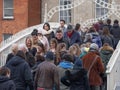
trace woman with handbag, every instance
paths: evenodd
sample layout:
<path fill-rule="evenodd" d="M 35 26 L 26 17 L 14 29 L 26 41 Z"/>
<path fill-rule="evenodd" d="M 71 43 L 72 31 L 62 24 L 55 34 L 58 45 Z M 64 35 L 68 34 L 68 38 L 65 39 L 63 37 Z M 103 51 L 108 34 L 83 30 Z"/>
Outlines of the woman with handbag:
<path fill-rule="evenodd" d="M 100 78 L 100 73 L 103 73 L 104 71 L 104 66 L 102 62 L 102 59 L 100 57 L 98 52 L 99 48 L 97 44 L 93 43 L 90 45 L 90 50 L 89 51 L 82 59 L 83 63 L 83 67 L 88 71 L 89 81 L 90 86 L 90 90 L 100 90 L 100 86 L 101 86 L 103 82 L 101 76 Z"/>

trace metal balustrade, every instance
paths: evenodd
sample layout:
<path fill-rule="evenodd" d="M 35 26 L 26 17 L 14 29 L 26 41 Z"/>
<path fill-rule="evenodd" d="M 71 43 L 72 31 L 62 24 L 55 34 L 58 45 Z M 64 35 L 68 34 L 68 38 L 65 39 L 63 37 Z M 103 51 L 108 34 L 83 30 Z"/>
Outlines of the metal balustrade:
<path fill-rule="evenodd" d="M 33 26 L 25 29 L 17 33 L 6 40 L 1 42 L 0 47 L 0 66 L 3 66 L 5 64 L 6 60 L 6 58 L 7 54 L 11 52 L 11 45 L 15 43 L 21 44 L 19 43 L 25 43 L 25 38 L 29 35 L 30 35 L 33 30 L 33 29 L 37 29 L 40 30 L 43 26 L 43 24 L 41 24 L 39 25 Z M 49 23 L 52 29 L 55 29 L 59 27 L 59 23 L 49 22 L 51 23 Z"/>
<path fill-rule="evenodd" d="M 107 66 L 107 72 L 106 70 L 107 76 L 107 90 L 115 90 L 115 89 L 117 85 L 117 83 L 120 83 L 120 42 L 119 42 L 116 49 L 113 54 L 112 57 L 111 57 L 109 62 Z"/>

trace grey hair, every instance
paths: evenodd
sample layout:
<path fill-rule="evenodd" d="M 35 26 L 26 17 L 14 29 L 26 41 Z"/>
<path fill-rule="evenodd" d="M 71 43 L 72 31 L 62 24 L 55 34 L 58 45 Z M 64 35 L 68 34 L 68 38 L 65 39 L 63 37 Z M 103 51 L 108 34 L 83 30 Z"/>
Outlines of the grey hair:
<path fill-rule="evenodd" d="M 26 45 L 24 44 L 19 44 L 18 46 L 18 50 L 24 51 L 23 50 L 29 51 L 28 50 L 28 49 Z"/>

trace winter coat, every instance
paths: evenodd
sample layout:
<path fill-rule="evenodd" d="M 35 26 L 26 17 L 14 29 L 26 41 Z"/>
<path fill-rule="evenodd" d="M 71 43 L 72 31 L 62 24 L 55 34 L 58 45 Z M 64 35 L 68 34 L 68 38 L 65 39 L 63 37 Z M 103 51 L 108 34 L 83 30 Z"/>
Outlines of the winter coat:
<path fill-rule="evenodd" d="M 16 90 L 16 88 L 14 82 L 11 80 L 9 80 L 11 79 L 5 76 L 0 76 L 0 90 Z"/>
<path fill-rule="evenodd" d="M 36 62 L 34 66 L 30 69 L 33 69 L 31 71 L 33 76 L 33 80 L 34 79 L 37 69 L 40 63 L 41 63 L 43 62 L 39 61 L 37 62 Z"/>
<path fill-rule="evenodd" d="M 114 52 L 112 47 L 108 46 L 104 47 L 106 48 L 101 48 L 100 53 L 100 57 L 101 57 L 105 67 L 105 69 L 109 61 L 111 56 L 112 56 L 113 52 Z"/>
<path fill-rule="evenodd" d="M 45 36 L 38 37 L 39 41 L 38 42 L 42 43 L 44 46 L 46 51 L 48 51 L 50 47 L 49 48 L 49 43 L 47 37 L 46 36 Z"/>
<path fill-rule="evenodd" d="M 120 40 L 120 28 L 118 24 L 114 24 L 112 28 L 111 27 L 111 32 L 110 32 L 114 37 L 115 38 L 119 38 Z"/>
<path fill-rule="evenodd" d="M 101 57 L 97 55 L 98 53 L 94 51 L 91 51 L 87 53 L 82 59 L 83 64 L 83 68 L 84 68 L 88 71 L 90 67 L 93 62 L 93 60 L 94 60 L 96 56 L 98 56 L 91 69 L 89 75 L 89 81 L 90 85 L 97 86 L 101 85 L 103 82 L 101 77 L 100 76 L 101 73 L 104 73 L 104 66 L 101 58 L 99 58 Z"/>
<path fill-rule="evenodd" d="M 84 33 L 81 29 L 80 31 L 76 31 L 80 34 L 81 42 L 82 43 L 83 43 L 85 36 L 85 31 Z"/>
<path fill-rule="evenodd" d="M 36 47 L 31 47 L 33 48 L 28 48 L 28 52 L 32 54 L 34 56 L 35 56 L 37 51 Z"/>
<path fill-rule="evenodd" d="M 120 28 L 118 24 L 114 24 L 112 28 L 110 33 L 113 35 L 115 44 L 114 48 L 117 46 L 118 42 L 120 39 Z"/>
<path fill-rule="evenodd" d="M 39 65 L 35 75 L 35 90 L 38 88 L 44 88 L 49 90 L 50 88 L 50 90 L 54 88 L 54 84 L 55 85 L 55 89 L 57 90 L 61 90 L 59 88 L 59 76 L 57 67 L 51 62 L 47 61 L 45 61 L 40 64 Z"/>
<path fill-rule="evenodd" d="M 13 57 L 14 57 L 14 54 L 13 53 L 9 53 L 7 56 L 6 63 Z"/>
<path fill-rule="evenodd" d="M 109 31 L 111 30 L 112 26 L 113 25 L 107 24 L 105 25 L 104 26 L 104 27 L 108 27 Z"/>
<path fill-rule="evenodd" d="M 111 47 L 114 47 L 114 39 L 112 35 L 102 35 L 101 37 L 102 45 L 104 45 L 104 43 L 108 43 Z"/>
<path fill-rule="evenodd" d="M 27 52 L 26 53 L 26 60 L 30 67 L 32 68 L 35 64 L 35 59 L 33 55 L 31 53 Z"/>
<path fill-rule="evenodd" d="M 64 62 L 60 62 L 58 66 L 59 74 L 59 80 L 61 80 L 61 78 L 65 75 L 65 71 L 70 70 L 74 69 L 73 68 L 73 64 L 71 62 L 63 61 Z M 60 90 L 69 90 L 69 88 L 70 87 L 66 86 L 60 82 Z"/>
<path fill-rule="evenodd" d="M 27 85 L 30 89 L 31 90 L 33 90 L 33 87 L 32 74 L 29 66 L 25 60 L 19 56 L 14 56 L 6 65 L 11 71 L 11 75 L 10 75 L 12 80 L 14 81 L 16 86 L 16 90 L 26 90 Z"/>
<path fill-rule="evenodd" d="M 85 36 L 84 42 L 86 43 L 87 42 L 96 43 L 100 48 L 102 45 L 101 38 L 99 34 L 96 32 L 89 32 L 91 33 L 86 33 Z"/>
<path fill-rule="evenodd" d="M 43 36 L 47 36 L 46 37 L 49 42 L 52 38 L 55 38 L 54 32 L 55 31 L 51 29 L 47 31 L 48 30 L 42 29 L 40 27 L 40 31 L 38 28 L 39 31 L 38 32 L 42 33 Z"/>
<path fill-rule="evenodd" d="M 66 40 L 68 39 L 62 38 L 60 40 L 56 38 L 55 39 L 57 40 L 58 44 L 61 43 L 65 43 L 67 48 L 69 47 L 67 46 L 70 46 L 68 41 Z"/>
<path fill-rule="evenodd" d="M 100 47 L 102 46 L 101 38 L 99 34 L 95 32 L 93 32 L 92 34 L 91 32 L 92 38 L 92 42 L 95 43 Z"/>
<path fill-rule="evenodd" d="M 66 31 L 64 34 L 64 38 L 68 41 L 70 46 L 74 44 L 75 43 L 77 43 L 79 46 L 81 43 L 81 39 L 79 33 L 77 31 L 73 31 L 72 36 L 69 38 Z"/>
<path fill-rule="evenodd" d="M 44 35 L 47 37 L 48 41 L 49 41 L 53 38 L 55 37 L 54 32 L 52 32 L 49 34 Z"/>
<path fill-rule="evenodd" d="M 82 69 L 77 69 L 79 70 L 75 69 L 71 71 L 69 71 L 69 70 L 65 72 L 65 76 L 61 78 L 61 82 L 67 86 L 71 87 L 70 88 L 70 90 L 90 90 L 89 85 L 88 79 L 87 76 L 87 71 L 85 69 L 81 68 Z"/>

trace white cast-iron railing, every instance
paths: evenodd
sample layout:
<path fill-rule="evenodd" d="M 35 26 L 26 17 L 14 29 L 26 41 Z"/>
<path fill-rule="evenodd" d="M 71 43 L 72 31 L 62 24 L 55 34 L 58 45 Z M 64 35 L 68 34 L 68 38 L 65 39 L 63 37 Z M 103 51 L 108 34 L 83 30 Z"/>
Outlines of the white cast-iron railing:
<path fill-rule="evenodd" d="M 90 2 L 96 3 L 95 4 L 100 6 L 100 7 L 108 9 L 108 11 L 105 15 L 101 15 L 103 16 L 97 18 L 93 18 L 89 19 L 82 23 L 81 22 L 81 27 L 84 28 L 88 26 L 93 24 L 94 23 L 98 22 L 98 20 L 105 20 L 111 16 L 111 15 L 115 15 L 116 17 L 120 18 L 120 12 L 119 14 L 120 9 L 120 5 L 119 5 L 113 0 L 112 1 L 112 3 L 105 2 L 104 0 L 89 0 L 89 3 Z M 76 7 L 81 5 L 82 3 L 87 2 L 88 0 L 73 0 L 75 1 L 71 3 L 71 4 L 59 6 L 59 5 L 52 8 L 50 11 L 46 12 L 45 13 L 45 22 L 48 21 L 50 21 L 52 17 L 55 13 L 61 11 L 59 10 L 64 10 L 62 11 L 67 10 L 68 10 Z M 46 7 L 48 6 L 46 5 L 45 5 Z M 46 9 L 45 11 L 47 11 Z M 67 8 L 64 8 L 65 7 Z"/>
<path fill-rule="evenodd" d="M 119 42 L 116 49 L 113 54 L 112 57 L 111 57 L 109 62 L 107 66 L 107 72 L 106 70 L 107 76 L 107 90 L 115 90 L 116 85 L 119 83 L 120 83 L 120 42 Z M 119 84 L 119 86 L 120 86 L 120 85 Z"/>
<path fill-rule="evenodd" d="M 6 61 L 6 56 L 9 55 L 7 54 L 11 52 L 11 45 L 15 43 L 21 44 L 19 43 L 25 43 L 25 40 L 28 35 L 30 35 L 34 28 L 35 29 L 40 29 L 38 30 L 42 29 L 43 25 L 44 24 L 40 24 L 40 25 L 33 26 L 25 29 L 17 33 L 6 40 L 1 42 L 0 45 L 0 66 L 3 66 L 4 65 Z M 49 23 L 52 29 L 55 29 L 59 27 L 59 23 L 56 23 L 52 22 L 50 23 Z"/>

